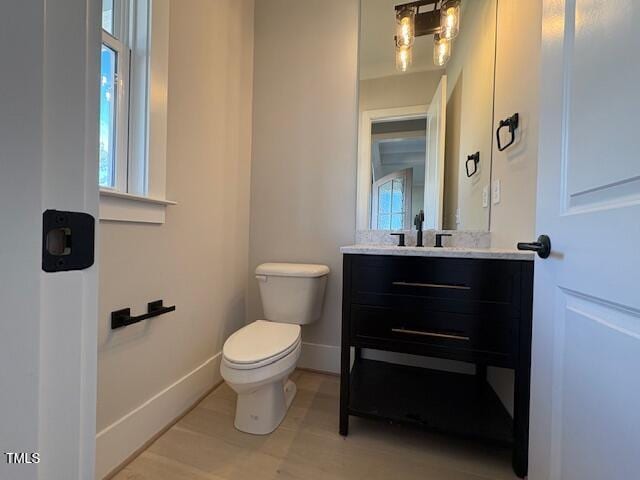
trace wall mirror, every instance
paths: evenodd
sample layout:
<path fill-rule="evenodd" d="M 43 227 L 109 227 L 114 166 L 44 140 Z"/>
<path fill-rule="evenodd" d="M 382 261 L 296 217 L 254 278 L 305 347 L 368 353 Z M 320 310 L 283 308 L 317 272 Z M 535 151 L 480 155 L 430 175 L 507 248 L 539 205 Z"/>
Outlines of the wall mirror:
<path fill-rule="evenodd" d="M 483 231 L 489 230 L 493 128 L 493 114 L 497 0 L 425 0 L 413 2 L 398 0 L 361 0 L 361 27 L 359 41 L 359 112 L 357 225 L 359 230 L 407 230 L 413 228 L 415 214 L 424 211 L 424 229 Z"/>

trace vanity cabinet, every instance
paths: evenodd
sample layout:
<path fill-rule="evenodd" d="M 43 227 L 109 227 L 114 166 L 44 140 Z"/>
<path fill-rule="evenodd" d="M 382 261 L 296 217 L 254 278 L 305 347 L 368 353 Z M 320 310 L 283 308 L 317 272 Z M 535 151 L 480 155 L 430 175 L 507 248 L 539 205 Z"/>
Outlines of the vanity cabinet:
<path fill-rule="evenodd" d="M 412 256 L 344 254 L 340 421 L 340 433 L 347 436 L 350 415 L 372 418 L 413 425 L 440 432 L 462 435 L 513 446 L 513 467 L 518 476 L 525 477 L 527 466 L 533 273 L 533 263 L 530 259 L 478 258 L 445 258 L 434 256 Z M 400 365 L 363 358 L 362 349 L 371 349 L 470 362 L 476 365 L 476 376 Z M 514 415 L 513 420 L 485 379 L 487 365 L 515 370 Z"/>

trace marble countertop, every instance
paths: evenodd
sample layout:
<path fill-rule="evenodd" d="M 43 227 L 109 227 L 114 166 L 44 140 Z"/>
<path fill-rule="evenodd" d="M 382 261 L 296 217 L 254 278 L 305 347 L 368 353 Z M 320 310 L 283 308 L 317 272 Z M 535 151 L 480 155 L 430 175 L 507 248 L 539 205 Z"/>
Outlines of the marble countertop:
<path fill-rule="evenodd" d="M 536 253 L 512 249 L 445 247 L 441 248 L 408 246 L 404 247 L 384 245 L 361 244 L 359 245 L 344 246 L 340 248 L 342 254 L 388 255 L 405 256 L 464 258 L 493 259 L 533 261 Z"/>

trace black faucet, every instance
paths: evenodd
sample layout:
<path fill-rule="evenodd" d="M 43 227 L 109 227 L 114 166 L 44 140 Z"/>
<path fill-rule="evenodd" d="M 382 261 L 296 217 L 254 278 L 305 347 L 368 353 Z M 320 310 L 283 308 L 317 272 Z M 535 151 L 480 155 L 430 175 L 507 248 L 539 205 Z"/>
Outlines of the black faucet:
<path fill-rule="evenodd" d="M 423 210 L 419 210 L 421 211 L 415 216 L 414 220 L 414 224 L 416 227 L 417 232 L 417 236 L 416 247 L 424 247 L 423 240 L 423 232 L 424 214 Z"/>
<path fill-rule="evenodd" d="M 442 242 L 442 238 L 445 237 L 451 237 L 452 235 L 453 234 L 448 234 L 440 233 L 435 235 L 435 243 L 434 247 L 437 248 L 441 248 L 443 247 Z"/>
<path fill-rule="evenodd" d="M 398 241 L 399 239 L 398 246 L 400 247 L 404 247 L 405 245 L 405 233 L 391 233 L 390 235 L 394 236 L 398 236 Z"/>

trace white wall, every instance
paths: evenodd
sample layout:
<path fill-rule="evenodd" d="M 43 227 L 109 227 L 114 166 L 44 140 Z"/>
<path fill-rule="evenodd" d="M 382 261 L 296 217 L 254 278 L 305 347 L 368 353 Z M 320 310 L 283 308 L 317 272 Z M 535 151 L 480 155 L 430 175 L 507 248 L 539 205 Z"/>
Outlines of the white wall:
<path fill-rule="evenodd" d="M 463 3 L 462 27 L 459 36 L 454 40 L 452 57 L 447 65 L 447 120 L 445 162 L 445 204 L 444 208 L 445 228 L 486 231 L 489 227 L 489 207 L 483 207 L 482 200 L 483 188 L 489 185 L 491 173 L 491 155 L 493 132 L 494 61 L 496 44 L 496 0 L 471 0 Z M 465 166 L 468 155 L 480 152 L 479 172 L 471 178 L 467 178 Z M 459 209 L 460 223 L 456 224 L 456 209 Z"/>
<path fill-rule="evenodd" d="M 491 208 L 492 245 L 497 247 L 514 248 L 518 241 L 534 240 L 536 200 L 538 142 L 539 64 L 540 60 L 542 9 L 541 2 L 512 0 L 499 0 L 498 41 L 496 72 L 496 91 L 494 129 L 499 122 L 517 112 L 521 115 L 516 144 L 500 153 L 494 144 L 493 157 L 492 180 L 501 180 L 501 202 Z"/>
<path fill-rule="evenodd" d="M 501 180 L 501 202 L 497 205 L 492 205 L 491 214 L 492 247 L 515 248 L 517 241 L 535 240 L 535 223 L 538 141 L 539 62 L 540 58 L 542 10 L 541 2 L 524 2 L 520 0 L 500 0 L 498 12 L 498 42 L 496 72 L 495 127 L 500 120 L 518 112 L 520 116 L 520 126 L 517 143 L 500 153 L 494 144 L 492 180 Z M 513 371 L 494 368 L 489 368 L 488 375 L 490 382 L 509 410 L 513 409 Z"/>
<path fill-rule="evenodd" d="M 456 81 L 448 95 L 446 115 L 445 150 L 444 193 L 443 218 L 443 229 L 448 230 L 454 230 L 458 228 L 458 219 L 457 213 L 459 206 L 459 191 L 458 193 L 460 175 L 465 167 L 461 165 L 460 159 L 462 158 L 460 147 L 461 147 L 460 137 L 461 133 L 462 93 L 462 81 Z"/>
<path fill-rule="evenodd" d="M 222 0 L 171 1 L 170 35 L 167 176 L 167 197 L 180 203 L 167 209 L 166 224 L 160 226 L 102 222 L 100 236 L 101 248 L 98 395 L 98 476 L 103 475 L 117 465 L 219 380 L 219 353 L 225 338 L 245 323 L 249 234 L 249 202 L 253 43 L 253 0 Z M 177 311 L 114 332 L 109 329 L 110 311 L 131 306 L 133 314 L 144 313 L 148 301 L 163 299 L 167 305 L 176 305 Z"/>
<path fill-rule="evenodd" d="M 355 235 L 355 191 L 356 181 L 358 0 L 256 0 L 255 24 L 253 148 L 251 193 L 251 226 L 249 260 L 249 282 L 250 288 L 249 321 L 261 318 L 262 311 L 259 295 L 252 271 L 258 264 L 268 261 L 312 262 L 328 265 L 331 269 L 322 319 L 303 329 L 304 349 L 300 365 L 337 371 L 339 367 L 339 348 L 341 318 L 342 258 L 338 247 L 353 243 Z"/>
<path fill-rule="evenodd" d="M 363 111 L 420 105 L 428 105 L 431 101 L 444 70 L 434 70 L 412 73 L 408 73 L 363 80 L 359 81 L 359 112 Z"/>

